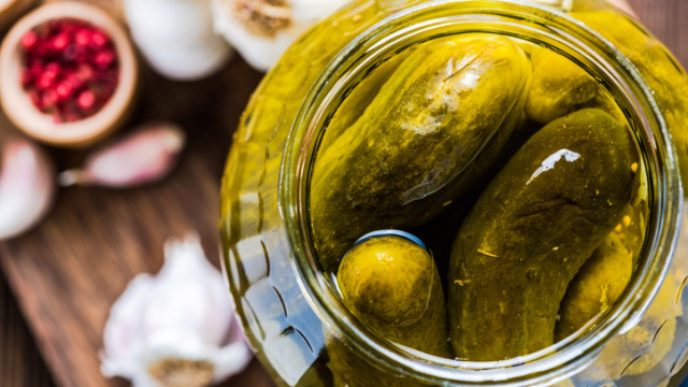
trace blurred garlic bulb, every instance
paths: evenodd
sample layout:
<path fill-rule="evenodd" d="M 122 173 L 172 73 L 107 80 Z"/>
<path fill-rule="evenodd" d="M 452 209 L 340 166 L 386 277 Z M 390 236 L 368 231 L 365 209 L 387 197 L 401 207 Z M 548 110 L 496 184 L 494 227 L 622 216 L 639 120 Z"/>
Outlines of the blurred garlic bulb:
<path fill-rule="evenodd" d="M 303 33 L 314 24 L 325 18 L 348 2 L 348 0 L 211 0 L 214 27 L 217 32 L 223 35 L 251 66 L 262 71 L 266 71 L 274 65 L 286 49 Z"/>
<path fill-rule="evenodd" d="M 206 259 L 198 238 L 194 235 L 182 240 L 169 240 L 165 246 L 165 264 L 157 275 L 140 274 L 131 281 L 123 293 L 113 306 L 104 331 L 104 348 L 101 354 L 101 372 L 108 377 L 120 376 L 130 379 L 135 387 L 170 386 L 204 386 L 221 381 L 243 370 L 252 356 L 234 316 L 234 309 L 225 283 L 221 275 Z"/>
<path fill-rule="evenodd" d="M 0 240 L 12 238 L 19 235 L 39 222 L 48 211 L 52 203 L 55 191 L 54 168 L 47 156 L 38 146 L 29 141 L 21 139 L 14 139 L 6 143 L 2 152 L 2 161 L 0 173 Z"/>
<path fill-rule="evenodd" d="M 231 48 L 224 40 L 213 32 L 209 0 L 125 0 L 125 14 L 134 40 L 150 64 L 160 73 L 175 80 L 193 80 L 202 78 L 215 72 L 231 57 Z"/>

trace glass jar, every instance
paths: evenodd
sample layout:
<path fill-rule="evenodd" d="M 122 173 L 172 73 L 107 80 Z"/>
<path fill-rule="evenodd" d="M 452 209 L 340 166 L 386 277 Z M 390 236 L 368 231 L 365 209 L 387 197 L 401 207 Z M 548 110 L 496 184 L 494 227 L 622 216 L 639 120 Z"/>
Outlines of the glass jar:
<path fill-rule="evenodd" d="M 688 273 L 688 230 L 680 228 L 684 214 L 680 170 L 678 165 L 688 157 L 688 142 L 684 141 L 688 112 L 688 77 L 666 49 L 626 15 L 603 2 L 594 0 L 502 1 L 466 1 L 356 0 L 304 35 L 287 52 L 254 93 L 235 134 L 222 184 L 221 229 L 224 256 L 223 265 L 238 313 L 251 346 L 277 382 L 284 385 L 539 385 L 662 385 L 684 365 L 688 348 L 688 328 L 682 295 Z M 635 127 L 649 175 L 650 206 L 649 233 L 640 266 L 624 294 L 608 313 L 590 322 L 587 328 L 548 348 L 526 356 L 495 362 L 471 362 L 439 358 L 391 344 L 371 334 L 343 307 L 328 277 L 319 270 L 308 229 L 307 194 L 314 155 L 323 138 L 328 120 L 358 81 L 391 55 L 419 41 L 466 32 L 487 32 L 512 36 L 552 48 L 585 67 L 614 92 L 615 97 Z"/>

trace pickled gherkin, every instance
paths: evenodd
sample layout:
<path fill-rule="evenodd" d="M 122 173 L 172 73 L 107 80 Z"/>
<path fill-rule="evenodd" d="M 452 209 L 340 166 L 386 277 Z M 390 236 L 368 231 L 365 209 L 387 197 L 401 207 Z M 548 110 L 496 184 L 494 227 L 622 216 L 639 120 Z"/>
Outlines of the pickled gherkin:
<path fill-rule="evenodd" d="M 373 100 L 384 83 L 399 65 L 408 55 L 411 50 L 407 50 L 390 58 L 378 67 L 371 71 L 371 73 L 356 86 L 338 108 L 332 119 L 331 123 L 327 129 L 325 138 L 321 146 L 325 149 L 334 141 L 363 114 L 366 108 Z"/>
<path fill-rule="evenodd" d="M 439 356 L 449 357 L 447 340 L 445 303 L 439 275 L 432 256 L 423 248 L 408 240 L 397 236 L 385 236 L 371 239 L 355 247 L 346 254 L 339 267 L 337 278 L 344 303 L 369 329 L 390 340 L 424 352 Z"/>
<path fill-rule="evenodd" d="M 461 196 L 497 159 L 511 133 L 523 118 L 524 95 L 530 78 L 531 66 L 523 51 L 508 38 L 489 35 L 474 35 L 440 39 L 419 45 L 394 71 L 360 118 L 348 128 L 328 148 L 320 150 L 314 169 L 311 188 L 311 219 L 315 245 L 324 268 L 332 270 L 354 240 L 369 231 L 382 228 L 398 228 L 419 225 L 441 212 L 448 201 Z"/>
<path fill-rule="evenodd" d="M 343 302 L 365 327 L 379 336 L 396 343 L 437 356 L 450 357 L 450 352 L 447 335 L 445 302 L 439 274 L 432 255 L 422 247 L 402 237 L 389 235 L 372 238 L 352 248 L 343 258 L 337 274 L 337 283 Z M 333 386 L 378 386 L 403 387 L 421 385 L 381 373 L 375 369 L 367 367 L 358 355 L 333 337 L 328 365 L 335 375 Z"/>
<path fill-rule="evenodd" d="M 595 317 L 609 310 L 621 295 L 631 278 L 633 271 L 633 253 L 621 241 L 618 234 L 612 232 L 583 267 L 569 287 L 566 297 L 561 305 L 560 320 L 556 328 L 556 340 L 564 339 L 581 328 Z"/>
<path fill-rule="evenodd" d="M 542 47 L 538 47 L 532 50 L 531 56 L 534 72 L 526 106 L 526 111 L 529 117 L 539 123 L 546 124 L 556 119 L 581 108 L 597 96 L 599 87 L 595 79 L 570 60 L 548 49 Z"/>
<path fill-rule="evenodd" d="M 556 340 L 561 340 L 580 329 L 595 317 L 609 311 L 622 294 L 631 280 L 632 276 L 639 264 L 638 260 L 645 239 L 646 221 L 646 201 L 644 189 L 638 189 L 640 196 L 634 203 L 626 208 L 620 221 L 581 269 L 569 286 L 565 297 L 560 308 L 560 319 L 557 325 L 555 336 Z"/>
<path fill-rule="evenodd" d="M 499 360 L 532 353 L 554 343 L 555 327 L 560 305 L 569 284 L 579 270 L 619 221 L 626 206 L 630 203 L 633 180 L 632 164 L 639 161 L 626 127 L 600 109 L 585 109 L 551 122 L 532 137 L 503 168 L 484 192 L 462 225 L 453 246 L 449 271 L 448 326 L 456 357 L 480 361 Z"/>

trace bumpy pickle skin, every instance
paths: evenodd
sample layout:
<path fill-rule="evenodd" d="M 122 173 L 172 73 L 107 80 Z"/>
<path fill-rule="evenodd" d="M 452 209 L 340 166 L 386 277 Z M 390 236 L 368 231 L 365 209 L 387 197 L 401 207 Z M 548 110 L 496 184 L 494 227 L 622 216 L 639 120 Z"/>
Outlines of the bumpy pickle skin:
<path fill-rule="evenodd" d="M 356 86 L 338 108 L 327 129 L 325 137 L 321 146 L 324 149 L 328 148 L 347 128 L 354 124 L 357 120 L 364 112 L 366 107 L 372 102 L 384 83 L 389 77 L 399 66 L 402 61 L 409 55 L 411 50 L 407 50 L 390 58 L 374 70 Z"/>
<path fill-rule="evenodd" d="M 535 47 L 531 53 L 531 59 L 534 71 L 526 105 L 526 112 L 531 119 L 542 124 L 546 124 L 556 119 L 574 111 L 593 100 L 597 96 L 599 87 L 594 78 L 573 62 L 563 56 L 543 47 Z"/>
<path fill-rule="evenodd" d="M 635 65 L 650 88 L 657 103 L 665 118 L 678 152 L 681 174 L 684 185 L 688 183 L 688 129 L 688 76 L 679 63 L 659 41 L 649 35 L 627 16 L 611 11 L 596 11 L 592 12 L 575 12 L 570 15 L 580 20 L 597 31 L 613 44 Z"/>
<path fill-rule="evenodd" d="M 667 360 L 667 354 L 671 351 L 676 331 L 677 319 L 683 312 L 682 289 L 684 285 L 685 276 L 680 265 L 674 265 L 668 273 L 658 294 L 639 323 L 623 335 L 618 335 L 607 344 L 601 354 L 598 361 L 578 376 L 581 380 L 588 381 L 615 380 L 625 376 L 649 374 L 650 380 L 645 382 L 641 379 L 632 381 L 630 385 L 652 385 L 656 384 L 651 371 L 662 362 Z M 622 232 L 618 234 L 625 245 L 636 247 L 636 256 L 633 260 L 634 271 L 638 264 L 638 254 L 643 244 L 639 241 L 640 229 L 645 230 L 647 222 L 644 216 L 645 211 L 638 211 L 638 207 L 634 205 L 634 212 L 630 212 L 632 223 L 626 227 L 627 222 L 622 222 Z M 688 240 L 688 229 L 683 226 L 679 240 Z M 684 246 L 679 242 L 677 256 L 685 255 Z M 684 225 L 688 218 L 684 215 L 683 219 Z M 567 298 L 572 294 L 568 291 Z M 620 227 L 616 226 L 615 231 Z"/>
<path fill-rule="evenodd" d="M 562 303 L 559 323 L 557 324 L 555 336 L 556 340 L 564 339 L 581 328 L 596 316 L 609 310 L 621 295 L 631 278 L 633 271 L 633 253 L 621 241 L 618 234 L 613 232 L 605 240 L 583 267 L 567 290 L 567 294 Z"/>
<path fill-rule="evenodd" d="M 626 127 L 600 109 L 585 109 L 551 122 L 532 137 L 505 166 L 484 192 L 462 225 L 453 245 L 449 271 L 448 325 L 454 351 L 459 358 L 480 361 L 499 360 L 527 354 L 553 344 L 555 326 L 560 304 L 569 284 L 584 263 L 619 221 L 623 210 L 629 203 L 633 179 L 632 164 L 637 162 L 637 154 Z"/>
<path fill-rule="evenodd" d="M 509 39 L 490 35 L 474 35 L 431 41 L 418 46 L 390 77 L 360 119 L 343 133 L 327 148 L 320 151 L 313 173 L 311 191 L 311 216 L 315 245 L 324 269 L 331 270 L 356 238 L 368 231 L 384 228 L 405 228 L 421 224 L 441 212 L 446 202 L 460 195 L 496 161 L 510 134 L 523 117 L 524 96 L 531 71 L 530 64 L 521 49 Z"/>
<path fill-rule="evenodd" d="M 368 329 L 389 340 L 437 356 L 449 357 L 447 338 L 445 302 L 439 275 L 432 256 L 423 248 L 404 238 L 393 236 L 385 236 L 371 239 L 351 249 L 343 258 L 337 274 L 337 279 L 344 303 L 350 310 Z"/>
<path fill-rule="evenodd" d="M 354 248 L 345 255 L 338 270 L 337 281 L 344 303 L 356 318 L 370 331 L 393 342 L 431 354 L 450 358 L 450 349 L 447 339 L 446 312 L 442 287 L 438 272 L 433 259 L 428 252 L 408 240 L 397 237 L 380 237 L 368 241 Z M 377 387 L 381 385 L 393 387 L 421 386 L 421 384 L 371 366 L 347 341 L 333 336 L 329 341 L 329 359 L 328 366 L 333 372 L 335 386 Z"/>
<path fill-rule="evenodd" d="M 642 183 L 638 188 L 632 191 L 638 192 L 638 196 L 624 211 L 621 220 L 584 265 L 569 286 L 560 309 L 560 319 L 556 327 L 555 336 L 556 341 L 563 339 L 580 329 L 593 318 L 606 312 L 614 305 L 628 285 L 636 269 L 645 238 L 647 221 L 647 193 Z M 637 181 L 643 181 L 643 169 L 635 165 L 636 177 Z"/>

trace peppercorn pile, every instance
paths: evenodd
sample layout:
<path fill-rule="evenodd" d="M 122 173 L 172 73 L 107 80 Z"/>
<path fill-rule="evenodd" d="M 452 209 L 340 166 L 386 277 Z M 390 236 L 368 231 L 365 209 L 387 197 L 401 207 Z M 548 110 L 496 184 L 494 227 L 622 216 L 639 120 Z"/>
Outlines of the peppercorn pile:
<path fill-rule="evenodd" d="M 82 21 L 71 19 L 58 19 L 49 21 L 32 29 L 22 37 L 21 46 L 24 57 L 24 66 L 21 78 L 22 84 L 36 107 L 44 113 L 51 114 L 56 122 L 74 122 L 95 114 L 107 103 L 114 93 L 119 79 L 119 68 L 117 55 L 110 37 L 97 27 Z"/>

